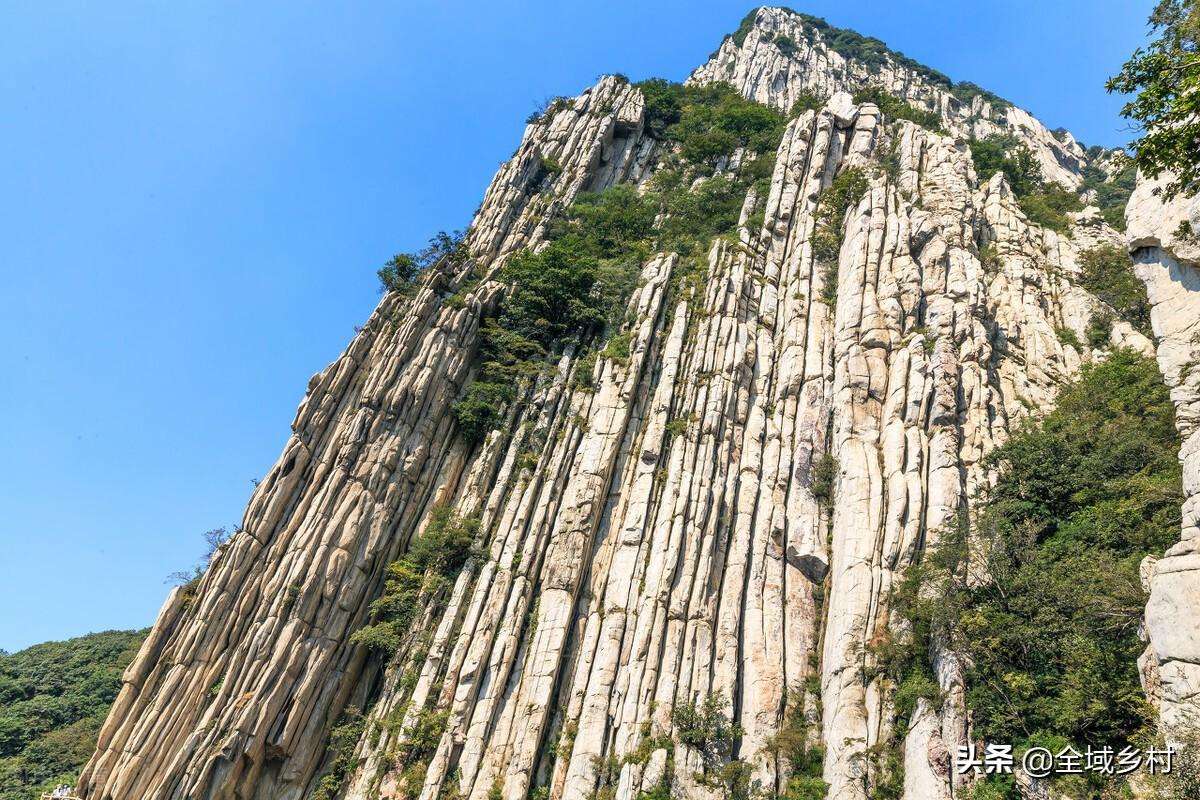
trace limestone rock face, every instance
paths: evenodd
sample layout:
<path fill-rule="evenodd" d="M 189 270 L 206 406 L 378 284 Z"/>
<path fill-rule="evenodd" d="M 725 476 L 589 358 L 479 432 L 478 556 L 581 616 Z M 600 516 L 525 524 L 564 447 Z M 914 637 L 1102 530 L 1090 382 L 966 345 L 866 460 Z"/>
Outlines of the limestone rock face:
<path fill-rule="evenodd" d="M 1075 284 L 1079 251 L 1119 236 L 1097 219 L 1080 216 L 1070 237 L 1029 224 L 1001 175 L 980 181 L 959 135 L 1008 126 L 1027 140 L 1056 180 L 1075 185 L 1085 154 L 1068 136 L 1062 143 L 1022 111 L 957 100 L 942 85 L 889 60 L 875 77 L 943 115 L 949 135 L 883 119 L 877 107 L 832 90 L 827 106 L 789 120 L 766 190 L 749 190 L 736 235 L 715 238 L 702 259 L 704 281 L 682 280 L 697 265 L 669 251 L 645 259 L 620 327 L 629 352 L 585 360 L 576 341 L 563 344 L 486 441 L 474 445 L 458 431 L 452 406 L 476 371 L 481 325 L 505 291 L 496 270 L 512 252 L 545 244 L 550 220 L 580 192 L 648 180 L 670 146 L 648 133 L 642 92 L 612 76 L 528 124 L 518 151 L 496 174 L 465 242 L 471 258 L 431 268 L 412 293 L 389 293 L 341 357 L 311 380 L 283 454 L 252 496 L 240 533 L 218 554 L 198 587 L 173 592 L 133 665 L 79 786 L 87 800 L 295 800 L 310 796 L 333 769 L 339 778 L 322 798 L 590 798 L 600 789 L 622 800 L 654 788 L 668 771 L 684 797 L 719 796 L 699 779 L 704 755 L 681 741 L 673 709 L 711 699 L 743 730 L 732 753 L 764 791 L 782 792 L 790 766 L 771 744 L 799 715 L 823 747 L 830 800 L 867 800 L 876 745 L 899 743 L 909 800 L 959 797 L 948 755 L 968 737 L 962 666 L 952 651 L 934 653 L 934 667 L 947 699 L 940 710 L 921 704 L 904 731 L 896 731 L 890 692 L 871 669 L 870 643 L 897 623 L 888 607 L 890 588 L 970 503 L 988 476 L 983 460 L 1019 419 L 1050 407 L 1060 384 L 1102 353 L 1078 345 L 1102 303 Z M 783 10 L 763 9 L 740 45 L 730 38 L 691 81 L 729 80 L 746 96 L 784 109 L 802 89 L 851 89 L 866 82 L 867 68 L 821 46 L 821 33 Z M 351 641 L 385 585 L 385 567 L 424 533 L 435 508 L 479 519 L 477 550 L 438 603 L 422 601 L 399 651 L 385 660 Z M 1164 705 L 1196 681 L 1196 640 L 1162 629 L 1197 599 L 1182 588 L 1198 556 L 1189 549 L 1159 561 L 1147 627 L 1158 655 Z M 843 218 L 841 253 L 824 264 L 813 250 L 818 197 L 840 171 L 862 168 L 869 187 Z M 1182 263 L 1144 266 L 1161 272 L 1155 330 L 1190 336 Z M 332 729 L 364 708 L 363 735 L 340 762 L 326 749 Z M 1145 338 L 1118 322 L 1113 341 L 1153 351 Z M 1200 456 L 1187 472 L 1193 489 L 1200 480 Z M 789 55 L 775 44 L 782 32 L 795 42 Z"/>
<path fill-rule="evenodd" d="M 1200 362 L 1200 241 L 1188 231 L 1200 231 L 1200 198 L 1180 197 L 1167 202 L 1160 194 L 1170 175 L 1154 180 L 1141 177 L 1127 208 L 1127 238 L 1139 277 L 1146 283 L 1160 368 L 1176 406 L 1176 418 L 1183 443 L 1180 453 L 1183 469 L 1184 505 L 1182 511 L 1181 541 L 1149 566 L 1150 599 L 1146 608 L 1145 629 L 1150 641 L 1147 669 L 1155 685 L 1155 701 L 1167 731 L 1179 735 L 1200 725 L 1200 606 L 1200 370 L 1195 369 Z"/>

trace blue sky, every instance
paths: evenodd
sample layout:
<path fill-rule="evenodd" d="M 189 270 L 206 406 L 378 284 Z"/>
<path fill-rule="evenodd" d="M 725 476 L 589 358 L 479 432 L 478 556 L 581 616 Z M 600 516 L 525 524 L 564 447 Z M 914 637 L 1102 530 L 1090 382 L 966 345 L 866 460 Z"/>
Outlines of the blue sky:
<path fill-rule="evenodd" d="M 8 2 L 0 42 L 0 424 L 0 648 L 14 650 L 38 641 L 150 624 L 166 592 L 165 575 L 194 564 L 206 529 L 237 524 L 252 484 L 276 458 L 308 378 L 334 358 L 378 300 L 374 270 L 393 252 L 417 248 L 433 231 L 465 226 L 495 168 L 516 148 L 526 115 L 546 96 L 576 93 L 605 72 L 682 79 L 736 27 L 750 3 L 673 0 L 342 3 L 288 2 Z M 796 1 L 796 8 L 876 37 L 959 80 L 972 80 L 1033 111 L 1052 127 L 1066 126 L 1085 142 L 1117 145 L 1130 137 L 1102 83 L 1142 39 L 1152 0 Z"/>

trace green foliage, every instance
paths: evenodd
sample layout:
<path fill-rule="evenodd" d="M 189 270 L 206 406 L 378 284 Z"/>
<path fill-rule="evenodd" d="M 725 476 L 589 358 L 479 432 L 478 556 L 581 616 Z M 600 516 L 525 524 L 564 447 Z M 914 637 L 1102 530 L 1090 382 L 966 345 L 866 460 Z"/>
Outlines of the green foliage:
<path fill-rule="evenodd" d="M 731 36 L 735 45 L 741 47 L 755 22 L 759 9 L 755 8 L 746 14 L 741 21 L 739 26 Z"/>
<path fill-rule="evenodd" d="M 990 272 L 997 272 L 1002 268 L 1003 264 L 999 254 L 994 244 L 990 242 L 979 248 L 979 255 L 980 261 L 985 271 Z"/>
<path fill-rule="evenodd" d="M 1108 81 L 1107 90 L 1136 96 L 1122 109 L 1122 115 L 1139 125 L 1144 134 L 1133 144 L 1137 166 L 1150 176 L 1157 177 L 1164 171 L 1171 171 L 1175 176 L 1165 189 L 1169 198 L 1180 192 L 1192 194 L 1200 187 L 1200 39 L 1200 7 L 1195 0 L 1160 0 L 1150 18 L 1150 26 L 1157 37 L 1145 48 L 1139 48 L 1116 76 Z"/>
<path fill-rule="evenodd" d="M 1003 172 L 1012 190 L 1019 198 L 1040 190 L 1043 182 L 1041 167 L 1028 147 L 1011 136 L 992 135 L 982 140 L 970 139 L 969 146 L 978 178 L 982 181 L 988 180 L 997 172 Z"/>
<path fill-rule="evenodd" d="M 627 364 L 630 356 L 630 349 L 632 337 L 631 333 L 627 332 L 612 334 L 601 353 L 601 355 L 614 361 L 621 364 Z"/>
<path fill-rule="evenodd" d="M 790 769 L 789 779 L 781 796 L 784 800 L 824 800 L 829 786 L 822 779 L 823 772 L 824 750 L 818 745 L 809 745 L 814 738 L 805 714 L 805 700 L 803 692 L 790 692 L 788 698 L 788 712 L 780 729 L 767 743 L 767 750 L 786 759 Z M 814 718 L 819 718 L 819 711 Z"/>
<path fill-rule="evenodd" d="M 973 663 L 968 694 L 979 732 L 989 741 L 1022 741 L 1039 732 L 1059 735 L 1079 744 L 1120 744 L 1139 734 L 1148 719 L 1135 664 L 1142 647 L 1136 633 L 1145 601 L 1137 571 L 1143 555 L 1163 550 L 1176 539 L 1181 496 L 1174 409 L 1154 361 L 1120 349 L 1103 362 L 1086 368 L 1079 381 L 1063 390 L 1055 410 L 1040 423 L 1019 432 L 990 458 L 999 475 L 978 524 L 989 545 L 984 561 L 992 582 L 966 590 L 956 631 Z"/>
<path fill-rule="evenodd" d="M 393 765 L 399 772 L 399 782 L 404 797 L 417 797 L 424 783 L 428 765 L 435 754 L 448 720 L 449 712 L 424 709 L 416 717 L 410 726 L 402 732 L 402 743 L 394 753 Z M 384 723 L 388 728 L 398 729 L 406 710 L 402 706 Z"/>
<path fill-rule="evenodd" d="M 685 434 L 691 422 L 690 418 L 685 415 L 680 417 L 675 417 L 668 421 L 665 426 L 665 432 L 673 437 L 678 437 Z"/>
<path fill-rule="evenodd" d="M 830 454 L 824 453 L 813 463 L 811 477 L 811 491 L 817 499 L 828 501 L 833 497 L 833 493 L 839 469 L 838 460 Z"/>
<path fill-rule="evenodd" d="M 340 795 L 343 785 L 360 763 L 353 753 L 365 729 L 365 720 L 359 713 L 349 713 L 331 731 L 327 749 L 328 768 L 310 795 L 308 800 L 333 800 Z"/>
<path fill-rule="evenodd" d="M 1082 345 L 1078 337 L 1072 329 L 1064 327 L 1055 328 L 1055 335 L 1062 344 L 1078 349 L 1082 349 Z"/>
<path fill-rule="evenodd" d="M 1099 349 L 1107 347 L 1111 337 L 1114 319 L 1111 313 L 1106 311 L 1093 314 L 1089 322 L 1085 332 L 1088 343 L 1092 348 Z"/>
<path fill-rule="evenodd" d="M 444 232 L 440 231 L 430 238 L 425 248 L 413 253 L 401 253 L 393 256 L 377 273 L 380 283 L 380 292 L 404 291 L 411 287 L 421 272 L 430 268 L 445 259 L 456 262 L 460 261 L 467 256 L 463 231 Z"/>
<path fill-rule="evenodd" d="M 784 56 L 792 56 L 798 49 L 796 42 L 791 38 L 782 34 L 778 34 L 773 41 L 775 45 L 781 52 Z"/>
<path fill-rule="evenodd" d="M 992 104 L 994 108 L 1001 109 L 1011 107 L 1011 103 L 995 94 L 971 82 L 963 81 L 955 84 L 951 90 L 953 96 L 965 104 L 970 104 L 976 96 L 980 96 Z"/>
<path fill-rule="evenodd" d="M 178 571 L 168 576 L 167 582 L 181 586 L 185 605 L 190 605 L 196 594 L 200 581 L 217 551 L 232 537 L 233 533 L 225 528 L 221 527 L 204 532 L 205 548 L 204 553 L 191 570 Z"/>
<path fill-rule="evenodd" d="M 952 85 L 951 80 L 945 75 L 890 48 L 881 40 L 863 35 L 853 30 L 838 28 L 830 25 L 822 18 L 792 11 L 812 28 L 819 32 L 830 48 L 848 59 L 859 61 L 873 71 L 877 71 L 886 65 L 889 60 L 894 64 L 914 72 L 935 84 L 948 88 Z"/>
<path fill-rule="evenodd" d="M 441 506 L 433 510 L 424 532 L 412 542 L 406 555 L 388 565 L 383 594 L 370 605 L 373 623 L 356 631 L 351 638 L 352 642 L 372 650 L 387 653 L 395 652 L 412 629 L 418 613 L 429 603 L 439 604 L 443 601 L 449 585 L 471 555 L 479 530 L 479 520 L 458 515 L 449 506 Z"/>
<path fill-rule="evenodd" d="M 12 654 L 0 653 L 0 800 L 29 800 L 61 783 L 74 784 L 78 772 L 94 750 L 99 729 L 120 688 L 122 672 L 135 655 L 147 631 L 109 631 L 64 641 L 40 644 Z"/>
<path fill-rule="evenodd" d="M 768 106 L 745 99 L 728 83 L 714 83 L 701 86 L 673 84 L 657 81 L 649 81 L 639 85 L 647 95 L 647 115 L 651 132 L 662 130 L 664 138 L 679 145 L 682 156 L 688 163 L 712 168 L 720 159 L 730 156 L 740 147 L 759 153 L 774 153 L 781 138 L 785 121 L 781 114 Z"/>
<path fill-rule="evenodd" d="M 471 440 L 480 441 L 499 421 L 502 407 L 514 399 L 519 386 L 542 368 L 546 354 L 557 340 L 570 336 L 580 338 L 618 316 L 636 279 L 641 261 L 648 255 L 658 202 L 641 196 L 632 186 L 618 185 L 599 193 L 582 193 L 552 229 L 549 245 L 535 254 L 524 250 L 513 255 L 502 269 L 501 278 L 512 285 L 496 318 L 484 323 L 479 355 L 480 367 L 476 378 L 453 408 L 461 433 Z"/>
<path fill-rule="evenodd" d="M 794 118 L 799 116 L 806 111 L 823 109 L 828 100 L 828 96 L 808 91 L 801 91 L 792 106 L 789 113 L 789 118 Z"/>
<path fill-rule="evenodd" d="M 681 171 L 664 170 L 655 176 L 650 185 L 652 196 L 659 203 L 664 216 L 660 226 L 656 246 L 663 251 L 674 251 L 686 256 L 706 252 L 714 237 L 734 232 L 745 195 L 745 185 L 731 176 L 720 175 L 704 179 L 693 187 L 686 182 Z"/>
<path fill-rule="evenodd" d="M 969 800 L 1022 800 L 1021 795 L 1011 775 L 989 775 L 972 786 L 969 796 Z"/>
<path fill-rule="evenodd" d="M 671 716 L 679 743 L 696 750 L 701 758 L 701 771 L 694 775 L 698 783 L 708 789 L 718 791 L 727 800 L 751 800 L 756 794 L 751 781 L 753 769 L 745 761 L 731 758 L 735 741 L 745 733 L 740 726 L 731 722 L 724 712 L 725 702 L 723 695 L 718 692 L 707 696 L 700 705 L 684 704 L 676 706 Z"/>
<path fill-rule="evenodd" d="M 704 773 L 708 774 L 718 770 L 722 762 L 730 756 L 735 740 L 743 734 L 741 727 L 729 720 L 724 711 L 726 703 L 724 696 L 719 692 L 708 695 L 699 706 L 688 703 L 677 705 L 672 712 L 672 720 L 680 743 L 697 751 L 700 756 Z"/>
<path fill-rule="evenodd" d="M 1071 225 L 1066 213 L 1083 209 L 1083 203 L 1078 194 L 1044 182 L 1040 165 L 1028 147 L 1009 136 L 995 135 L 982 140 L 974 139 L 968 142 L 979 180 L 987 180 L 997 172 L 1003 172 L 1022 210 L 1032 223 L 1064 233 L 1069 232 Z M 1118 189 L 1106 190 L 1106 197 L 1110 203 Z"/>
<path fill-rule="evenodd" d="M 555 177 L 561 173 L 563 168 L 557 160 L 551 157 L 539 156 L 539 163 L 540 171 L 546 175 L 551 177 Z"/>
<path fill-rule="evenodd" d="M 655 251 L 674 251 L 685 257 L 703 253 L 716 237 L 734 232 L 750 185 L 769 178 L 785 121 L 778 112 L 743 98 L 729 85 L 685 86 L 654 78 L 638 84 L 646 101 L 646 124 L 650 134 L 679 145 L 668 167 L 659 171 L 643 193 L 624 183 L 597 193 L 582 193 L 550 227 L 547 246 L 535 253 L 524 251 L 511 255 L 499 277 L 511 286 L 495 317 L 483 323 L 476 376 L 453 408 L 461 433 L 470 440 L 480 441 L 498 424 L 504 410 L 545 367 L 548 354 L 569 339 L 579 342 L 584 351 L 571 379 L 578 387 L 588 384 L 596 355 L 587 344 L 603 331 L 618 326 L 644 260 Z M 624 363 L 629 358 L 630 334 L 617 332 L 610 335 L 602 355 Z M 748 152 L 736 173 L 706 177 L 721 159 L 743 147 Z M 672 280 L 688 280 L 695 271 L 683 269 Z"/>
<path fill-rule="evenodd" d="M 811 242 L 814 258 L 825 265 L 821 298 L 830 308 L 836 304 L 838 259 L 844 236 L 843 225 L 846 213 L 865 193 L 869 185 L 867 178 L 861 169 L 856 167 L 847 169 L 837 175 L 828 187 L 822 191 L 818 198 Z"/>
<path fill-rule="evenodd" d="M 937 133 L 944 133 L 939 113 L 920 109 L 890 94 L 881 87 L 873 86 L 856 91 L 853 96 L 853 101 L 858 104 L 867 102 L 874 103 L 886 117 L 892 120 L 909 120 L 924 128 Z"/>
<path fill-rule="evenodd" d="M 1080 379 L 1062 390 L 1056 408 L 1041 421 L 1022 428 L 988 458 L 998 478 L 982 498 L 970 549 L 965 521 L 945 533 L 920 566 L 909 570 L 893 602 L 913 633 L 902 645 L 900 657 L 882 658 L 885 668 L 923 663 L 929 641 L 948 639 L 969 665 L 967 701 L 980 739 L 1019 745 L 1052 740 L 1082 748 L 1092 744 L 1119 747 L 1145 736 L 1152 717 L 1141 691 L 1136 663 L 1143 646 L 1136 635 L 1145 601 L 1137 570 L 1144 555 L 1167 548 L 1178 536 L 1178 509 L 1182 499 L 1173 406 L 1154 361 L 1129 350 L 1115 350 L 1106 361 L 1086 366 Z M 1008 797 L 1008 786 L 995 784 L 978 797 Z M 988 579 L 968 581 L 968 573 Z"/>
<path fill-rule="evenodd" d="M 1083 190 L 1095 193 L 1094 204 L 1100 208 L 1102 217 L 1112 227 L 1123 232 L 1125 228 L 1124 211 L 1136 183 L 1136 165 L 1132 161 L 1110 178 L 1099 168 L 1091 165 L 1085 166 L 1083 170 Z"/>
<path fill-rule="evenodd" d="M 1127 251 L 1123 248 L 1111 245 L 1101 245 L 1082 252 L 1079 257 L 1081 286 L 1112 307 L 1116 313 L 1145 335 L 1151 336 L 1150 305 L 1144 284 L 1134 273 L 1133 264 Z"/>
<path fill-rule="evenodd" d="M 413 257 L 406 253 L 400 253 L 391 257 L 384 266 L 376 272 L 379 279 L 381 292 L 398 291 L 412 283 L 418 275 L 419 270 Z"/>
<path fill-rule="evenodd" d="M 1070 229 L 1070 221 L 1066 213 L 1083 210 L 1083 203 L 1077 194 L 1054 185 L 1047 185 L 1042 191 L 1018 197 L 1018 203 L 1030 222 L 1061 233 L 1068 233 Z"/>

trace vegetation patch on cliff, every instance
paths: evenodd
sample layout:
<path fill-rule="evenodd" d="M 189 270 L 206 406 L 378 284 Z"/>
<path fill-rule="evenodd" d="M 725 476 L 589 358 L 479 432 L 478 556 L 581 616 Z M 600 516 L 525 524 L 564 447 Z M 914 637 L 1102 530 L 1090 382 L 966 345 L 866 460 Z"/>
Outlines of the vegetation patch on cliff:
<path fill-rule="evenodd" d="M 423 533 L 411 543 L 406 556 L 388 565 L 384 593 L 370 606 L 373 623 L 356 631 L 351 638 L 352 642 L 389 654 L 397 650 L 407 634 L 412 632 L 419 613 L 443 600 L 452 581 L 470 557 L 479 527 L 478 520 L 461 516 L 444 506 L 435 509 Z"/>
<path fill-rule="evenodd" d="M 503 411 L 546 367 L 549 354 L 570 342 L 585 350 L 572 380 L 577 387 L 590 383 L 597 336 L 608 335 L 599 354 L 622 363 L 629 359 L 630 338 L 619 330 L 628 297 L 636 284 L 641 266 L 653 252 L 675 252 L 688 258 L 702 255 L 716 237 L 734 233 L 747 193 L 753 185 L 763 203 L 785 121 L 781 113 L 743 98 L 730 85 L 685 86 L 656 78 L 637 84 L 646 99 L 647 130 L 672 146 L 654 177 L 642 191 L 623 183 L 596 193 L 581 193 L 550 227 L 547 246 L 535 252 L 522 251 L 511 256 L 499 276 L 512 287 L 494 317 L 484 322 L 476 376 L 454 408 L 460 431 L 473 441 L 481 440 L 499 424 Z M 680 269 L 680 281 L 696 272 Z M 734 168 L 725 163 L 740 153 Z"/>
<path fill-rule="evenodd" d="M 941 117 L 937 112 L 921 109 L 889 93 L 881 87 L 867 87 L 854 93 L 852 101 L 858 104 L 870 102 L 875 104 L 888 120 L 909 120 L 922 127 L 937 133 L 944 133 Z"/>
<path fill-rule="evenodd" d="M 1079 379 L 1062 390 L 1055 410 L 1040 421 L 1020 429 L 988 458 L 998 478 L 982 497 L 972 525 L 949 530 L 920 566 L 910 570 L 893 602 L 912 633 L 879 652 L 882 668 L 899 684 L 927 684 L 929 643 L 940 642 L 967 657 L 967 702 L 974 719 L 976 737 L 990 742 L 1051 748 L 1144 744 L 1152 731 L 1152 714 L 1142 694 L 1136 663 L 1143 646 L 1136 635 L 1146 599 L 1138 575 L 1143 556 L 1162 551 L 1177 539 L 1182 494 L 1173 406 L 1154 361 L 1128 350 L 1117 350 L 1107 360 L 1086 367 Z M 1103 787 L 1075 775 L 1060 780 L 1060 789 L 1078 797 Z M 993 780 L 995 797 L 1004 797 L 1011 788 Z"/>
<path fill-rule="evenodd" d="M 1068 213 L 1084 209 L 1083 202 L 1076 193 L 1044 180 L 1040 165 L 1028 147 L 1011 136 L 994 135 L 981 140 L 972 138 L 969 145 L 977 176 L 982 181 L 987 181 L 997 172 L 1003 173 L 1021 208 L 1030 222 L 1061 233 L 1068 233 L 1070 229 Z"/>
<path fill-rule="evenodd" d="M 1150 317 L 1150 304 L 1144 283 L 1136 276 L 1128 251 L 1124 248 L 1111 245 L 1101 245 L 1082 252 L 1079 257 L 1080 271 L 1080 285 L 1113 308 L 1117 314 L 1146 336 L 1152 337 Z"/>

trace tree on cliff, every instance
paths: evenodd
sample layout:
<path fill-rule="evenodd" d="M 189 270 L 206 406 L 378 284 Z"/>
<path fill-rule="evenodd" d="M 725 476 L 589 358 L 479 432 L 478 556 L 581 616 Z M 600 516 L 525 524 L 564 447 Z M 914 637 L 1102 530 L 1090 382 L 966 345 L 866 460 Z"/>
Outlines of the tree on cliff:
<path fill-rule="evenodd" d="M 1120 73 L 1109 80 L 1107 90 L 1136 95 L 1122 110 L 1122 115 L 1138 123 L 1144 134 L 1133 143 L 1136 164 L 1147 174 L 1155 178 L 1164 171 L 1174 172 L 1175 178 L 1165 189 L 1168 198 L 1184 191 L 1190 195 L 1200 188 L 1200 3 L 1196 0 L 1160 0 L 1149 20 L 1150 28 L 1157 38 L 1146 47 L 1136 50 Z"/>

